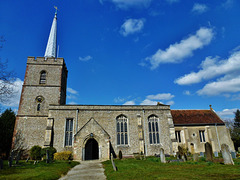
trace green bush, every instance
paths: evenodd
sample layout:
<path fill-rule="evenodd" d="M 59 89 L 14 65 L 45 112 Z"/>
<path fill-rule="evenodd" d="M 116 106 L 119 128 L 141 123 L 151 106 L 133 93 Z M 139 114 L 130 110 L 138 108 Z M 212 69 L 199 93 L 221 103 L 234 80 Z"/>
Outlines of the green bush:
<path fill-rule="evenodd" d="M 36 145 L 34 146 L 30 149 L 30 156 L 32 160 L 41 160 L 41 152 L 42 148 L 39 146 Z"/>
<path fill-rule="evenodd" d="M 41 151 L 41 158 L 42 156 L 45 161 L 46 157 L 46 152 L 48 149 L 49 153 L 50 160 L 53 160 L 54 156 L 54 152 L 55 154 L 57 152 L 55 148 L 53 147 L 46 147 L 48 148 L 43 148 Z"/>
<path fill-rule="evenodd" d="M 72 156 L 72 152 L 70 151 L 65 151 L 63 152 L 58 152 L 54 154 L 54 160 L 72 160 L 73 159 Z"/>
<path fill-rule="evenodd" d="M 120 149 L 119 154 L 118 156 L 121 161 L 122 157 L 122 151 Z"/>

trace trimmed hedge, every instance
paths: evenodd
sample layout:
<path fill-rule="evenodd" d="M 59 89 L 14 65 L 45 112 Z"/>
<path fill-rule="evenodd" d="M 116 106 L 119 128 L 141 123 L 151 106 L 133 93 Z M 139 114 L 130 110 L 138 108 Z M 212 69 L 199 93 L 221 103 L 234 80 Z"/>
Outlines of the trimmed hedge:
<path fill-rule="evenodd" d="M 54 154 L 54 160 L 72 160 L 72 152 L 70 151 L 65 151 L 63 152 L 58 152 Z"/>
<path fill-rule="evenodd" d="M 46 150 L 50 151 L 49 152 L 50 161 L 51 159 L 52 161 L 54 157 L 54 153 L 56 153 L 57 152 L 55 148 L 53 147 L 46 147 L 48 148 L 43 148 L 41 151 L 41 155 L 45 161 L 46 157 Z"/>
<path fill-rule="evenodd" d="M 32 160 L 41 160 L 41 152 L 42 148 L 39 146 L 36 145 L 34 146 L 30 149 L 30 156 Z"/>

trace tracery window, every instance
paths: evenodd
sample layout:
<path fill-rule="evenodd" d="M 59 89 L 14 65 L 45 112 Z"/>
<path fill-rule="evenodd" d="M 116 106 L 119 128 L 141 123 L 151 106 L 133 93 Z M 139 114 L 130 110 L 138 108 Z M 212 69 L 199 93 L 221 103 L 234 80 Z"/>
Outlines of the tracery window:
<path fill-rule="evenodd" d="M 73 135 L 72 137 L 73 133 L 73 119 L 66 119 L 65 135 L 65 146 L 72 146 L 72 139 Z"/>
<path fill-rule="evenodd" d="M 46 82 L 46 71 L 42 70 L 44 71 L 41 71 L 40 75 L 40 79 L 39 83 L 41 84 L 45 84 Z"/>
<path fill-rule="evenodd" d="M 151 115 L 150 117 L 149 115 L 148 122 L 149 138 L 150 144 L 158 144 L 160 143 L 159 136 L 159 118 L 157 116 L 153 115 Z"/>
<path fill-rule="evenodd" d="M 117 120 L 117 145 L 128 145 L 128 120 L 126 116 L 122 115 L 121 115 L 119 116 L 118 116 L 116 120 Z"/>
<path fill-rule="evenodd" d="M 205 131 L 203 130 L 199 130 L 200 143 L 201 142 L 206 142 L 205 139 Z"/>
<path fill-rule="evenodd" d="M 178 143 L 181 143 L 181 131 L 175 131 L 175 133 L 176 139 Z"/>

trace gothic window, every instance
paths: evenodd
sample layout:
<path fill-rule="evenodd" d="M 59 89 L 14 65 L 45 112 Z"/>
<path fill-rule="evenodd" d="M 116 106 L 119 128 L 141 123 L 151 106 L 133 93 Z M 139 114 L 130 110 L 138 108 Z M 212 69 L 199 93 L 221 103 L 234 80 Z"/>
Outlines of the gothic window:
<path fill-rule="evenodd" d="M 160 143 L 159 136 L 159 118 L 157 116 L 153 115 L 151 116 L 149 116 L 148 121 L 149 137 L 150 144 L 158 144 Z"/>
<path fill-rule="evenodd" d="M 40 111 L 40 103 L 38 103 L 37 106 L 37 111 Z"/>
<path fill-rule="evenodd" d="M 175 133 L 176 139 L 178 143 L 181 143 L 181 131 L 175 131 Z"/>
<path fill-rule="evenodd" d="M 73 119 L 66 119 L 65 135 L 65 146 L 72 146 L 73 131 Z"/>
<path fill-rule="evenodd" d="M 45 84 L 46 82 L 46 71 L 42 70 L 44 71 L 41 71 L 40 76 L 40 82 L 38 83 L 42 84 Z"/>
<path fill-rule="evenodd" d="M 41 96 L 37 96 L 35 100 L 36 100 L 37 106 L 37 111 L 40 111 L 41 109 L 41 104 L 44 100 L 45 99 Z"/>
<path fill-rule="evenodd" d="M 203 130 L 199 130 L 200 143 L 201 142 L 206 142 L 205 139 L 205 131 Z"/>
<path fill-rule="evenodd" d="M 128 145 L 128 120 L 126 116 L 122 115 L 121 115 L 117 117 L 117 145 Z"/>

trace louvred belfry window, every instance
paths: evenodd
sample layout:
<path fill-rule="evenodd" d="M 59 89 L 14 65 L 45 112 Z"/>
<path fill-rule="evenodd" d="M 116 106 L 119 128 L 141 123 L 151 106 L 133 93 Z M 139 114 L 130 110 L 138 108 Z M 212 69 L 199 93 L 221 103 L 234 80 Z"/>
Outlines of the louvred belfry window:
<path fill-rule="evenodd" d="M 126 116 L 122 115 L 121 115 L 117 117 L 117 145 L 128 145 L 128 120 Z"/>
<path fill-rule="evenodd" d="M 46 82 L 46 71 L 42 71 L 40 74 L 40 82 L 38 83 L 42 84 L 45 84 Z"/>
<path fill-rule="evenodd" d="M 150 144 L 160 144 L 159 133 L 159 118 L 157 116 L 153 115 L 149 117 L 148 120 L 148 124 L 149 136 L 149 140 Z"/>

